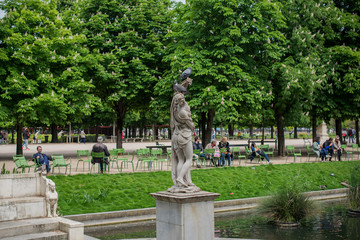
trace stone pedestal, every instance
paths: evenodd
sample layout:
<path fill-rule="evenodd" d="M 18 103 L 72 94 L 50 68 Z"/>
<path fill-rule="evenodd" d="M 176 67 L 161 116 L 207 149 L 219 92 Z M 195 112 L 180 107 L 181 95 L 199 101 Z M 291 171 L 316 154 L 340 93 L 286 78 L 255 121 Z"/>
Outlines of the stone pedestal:
<path fill-rule="evenodd" d="M 178 193 L 160 192 L 151 194 L 156 200 L 156 222 L 157 240 L 214 240 L 214 201 L 220 194 L 202 191 L 195 193 Z"/>

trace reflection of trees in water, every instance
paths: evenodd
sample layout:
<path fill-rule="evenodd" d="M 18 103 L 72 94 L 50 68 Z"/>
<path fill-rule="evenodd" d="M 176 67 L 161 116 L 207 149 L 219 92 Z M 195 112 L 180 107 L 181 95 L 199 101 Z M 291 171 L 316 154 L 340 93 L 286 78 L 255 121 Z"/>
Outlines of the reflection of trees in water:
<path fill-rule="evenodd" d="M 239 217 L 231 216 L 231 220 L 224 220 L 222 217 L 216 221 L 215 228 L 218 230 L 217 237 L 244 238 L 274 240 L 326 240 L 348 239 L 351 240 L 360 239 L 360 218 L 354 218 L 346 216 L 346 209 L 332 206 L 326 208 L 321 214 L 307 221 L 305 225 L 298 228 L 281 228 L 267 223 L 265 219 L 254 214 Z"/>

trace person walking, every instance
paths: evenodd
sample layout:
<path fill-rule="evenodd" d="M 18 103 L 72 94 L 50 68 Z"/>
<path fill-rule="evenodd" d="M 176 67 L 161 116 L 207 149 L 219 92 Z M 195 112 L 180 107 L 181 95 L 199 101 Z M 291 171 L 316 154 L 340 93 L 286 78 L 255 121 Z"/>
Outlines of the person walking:
<path fill-rule="evenodd" d="M 85 145 L 86 134 L 82 128 L 80 135 L 81 135 L 81 137 L 80 142 L 78 143 L 81 143 L 82 141 Z"/>
<path fill-rule="evenodd" d="M 26 150 L 30 150 L 28 147 L 28 139 L 30 138 L 30 134 L 28 128 L 25 128 L 23 132 L 23 140 L 24 138 L 23 148 Z"/>

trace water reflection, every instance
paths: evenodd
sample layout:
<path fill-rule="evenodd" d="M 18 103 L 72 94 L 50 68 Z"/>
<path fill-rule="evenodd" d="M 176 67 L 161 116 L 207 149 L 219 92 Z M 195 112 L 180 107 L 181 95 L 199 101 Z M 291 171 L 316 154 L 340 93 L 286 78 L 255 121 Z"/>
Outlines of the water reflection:
<path fill-rule="evenodd" d="M 338 240 L 342 239 L 351 240 L 360 240 L 360 218 L 356 218 L 347 216 L 344 202 L 336 202 L 326 203 L 322 202 L 321 204 L 323 207 L 317 216 L 303 223 L 306 224 L 296 228 L 282 228 L 269 224 L 266 219 L 260 216 L 254 211 L 220 214 L 217 214 L 215 220 L 215 236 L 223 238 L 238 238 L 276 240 Z M 139 238 L 156 238 L 155 223 L 145 226 L 134 226 L 130 228 L 126 228 L 122 227 L 115 230 L 110 230 L 106 232 L 97 232 L 93 234 L 87 234 L 105 240 Z"/>
<path fill-rule="evenodd" d="M 215 237 L 260 239 L 273 240 L 335 240 L 339 239 L 358 240 L 360 239 L 360 218 L 355 218 L 347 216 L 345 206 L 333 205 L 327 205 L 318 216 L 308 220 L 301 226 L 297 228 L 281 228 L 267 223 L 267 220 L 254 213 L 248 213 L 245 215 L 242 213 L 233 215 L 229 218 L 225 219 L 223 215 L 216 220 L 215 229 Z"/>

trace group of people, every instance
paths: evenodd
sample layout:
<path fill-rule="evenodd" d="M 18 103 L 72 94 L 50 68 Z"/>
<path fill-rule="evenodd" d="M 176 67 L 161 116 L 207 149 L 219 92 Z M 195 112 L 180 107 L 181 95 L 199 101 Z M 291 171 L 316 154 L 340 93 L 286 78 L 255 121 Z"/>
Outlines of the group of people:
<path fill-rule="evenodd" d="M 233 159 L 233 155 L 232 155 L 227 137 L 223 137 L 219 143 L 218 146 L 215 139 L 213 139 L 210 143 L 206 145 L 205 149 L 215 149 L 215 151 L 213 155 L 207 154 L 207 156 L 205 155 L 203 146 L 200 142 L 200 139 L 197 135 L 194 139 L 193 148 L 195 150 L 200 149 L 200 157 L 205 157 L 211 160 L 214 166 L 225 166 L 225 159 L 227 159 L 228 165 L 229 166 L 231 166 L 231 163 Z M 251 150 L 250 161 L 251 161 L 258 155 L 260 155 L 261 159 L 266 159 L 268 163 L 271 163 L 266 153 L 262 150 L 257 147 L 255 143 L 251 143 Z M 196 166 L 201 169 L 201 165 L 199 161 L 199 156 L 196 154 L 194 154 L 194 158 L 196 162 Z M 218 158 L 219 159 L 218 163 L 214 162 L 214 158 Z M 225 149 L 225 150 L 221 152 L 220 149 Z"/>
<path fill-rule="evenodd" d="M 350 143 L 354 143 L 355 142 L 354 137 L 356 134 L 356 130 L 351 127 L 350 128 L 344 131 L 343 131 L 342 135 L 344 143 L 346 140 L 346 138 L 348 138 L 348 142 Z"/>
<path fill-rule="evenodd" d="M 211 160 L 214 166 L 224 166 L 225 164 L 225 160 L 226 158 L 228 162 L 228 166 L 231 166 L 232 158 L 233 158 L 230 149 L 229 143 L 226 137 L 223 137 L 221 141 L 220 141 L 218 145 L 215 139 L 213 139 L 210 143 L 206 145 L 205 149 L 215 149 L 215 150 L 214 154 L 209 154 L 205 155 L 205 152 L 203 147 L 198 136 L 197 135 L 194 139 L 193 148 L 195 150 L 200 149 L 200 157 L 205 157 Z M 196 166 L 201 169 L 201 166 L 199 160 L 199 156 L 196 154 L 194 154 L 194 158 L 196 162 Z M 214 157 L 219 159 L 218 163 L 214 162 Z M 221 153 L 219 149 L 225 149 L 227 150 Z"/>
<path fill-rule="evenodd" d="M 92 158 L 92 164 L 99 163 L 100 167 L 100 172 L 103 173 L 104 171 L 104 162 L 105 164 L 105 172 L 106 170 L 106 166 L 109 162 L 107 157 L 111 155 L 110 154 L 107 147 L 103 142 L 103 138 L 98 136 L 97 143 L 93 145 L 92 152 L 104 152 L 105 158 Z M 50 162 L 52 159 L 51 157 L 43 153 L 42 152 L 42 148 L 41 146 L 37 146 L 37 151 L 38 152 L 33 155 L 33 159 L 37 164 L 41 166 L 45 165 L 47 174 L 48 176 L 50 173 Z"/>
<path fill-rule="evenodd" d="M 337 154 L 337 157 L 340 162 L 343 149 L 341 147 L 341 141 L 339 136 L 337 135 L 334 141 L 332 137 L 327 140 L 321 145 L 320 142 L 320 137 L 316 137 L 314 140 L 313 146 L 313 150 L 316 154 L 318 158 L 319 156 L 323 162 L 327 160 L 327 156 L 329 157 L 329 161 L 332 161 L 333 154 Z"/>

